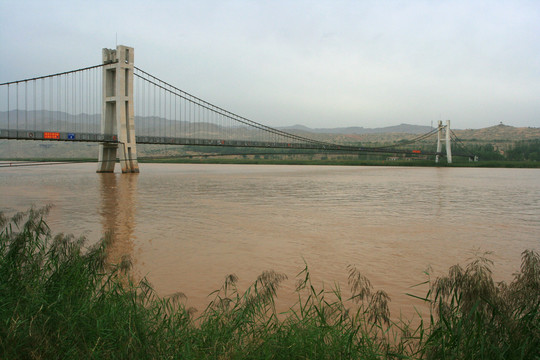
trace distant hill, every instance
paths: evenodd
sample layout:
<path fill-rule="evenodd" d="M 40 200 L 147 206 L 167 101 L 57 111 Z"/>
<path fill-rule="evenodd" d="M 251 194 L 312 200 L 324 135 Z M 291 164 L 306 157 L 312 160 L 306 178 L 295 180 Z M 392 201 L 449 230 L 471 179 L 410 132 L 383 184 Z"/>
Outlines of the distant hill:
<path fill-rule="evenodd" d="M 41 111 L 37 112 L 20 110 L 19 111 L 11 110 L 10 112 L 0 111 L 0 129 L 12 128 L 17 122 L 20 130 L 27 126 L 38 131 L 46 131 L 50 126 L 65 131 L 98 132 L 100 127 L 101 116 L 97 114 L 71 114 L 54 111 Z M 403 124 L 393 126 L 373 128 L 355 127 L 325 128 L 311 128 L 300 124 L 286 127 L 282 127 L 278 129 L 308 137 L 312 134 L 316 134 L 315 138 L 325 137 L 328 142 L 332 139 L 339 140 L 344 136 L 353 141 L 388 141 L 394 138 L 404 138 L 406 134 L 415 135 L 428 133 L 433 129 L 432 126 Z M 507 126 L 501 123 L 495 126 L 479 129 L 452 129 L 461 139 L 491 140 L 522 140 L 540 138 L 540 128 Z M 194 123 L 168 120 L 157 117 L 144 117 L 136 116 L 135 121 L 138 134 L 153 135 L 159 136 L 161 129 L 171 128 L 180 123 L 188 131 L 201 130 Z M 206 124 L 204 129 L 213 133 L 220 132 L 220 127 L 214 124 Z M 155 123 L 159 124 L 159 129 L 154 129 Z M 374 135 L 371 139 L 369 135 Z"/>
<path fill-rule="evenodd" d="M 311 134 L 316 134 L 316 138 L 324 137 L 328 141 L 346 138 L 350 141 L 395 141 L 412 137 L 411 135 L 424 134 L 430 132 L 433 128 L 426 126 L 403 124 L 394 126 L 375 128 L 354 127 L 334 128 L 317 128 L 313 129 L 302 125 L 296 125 L 289 127 L 282 127 L 281 130 L 301 134 L 307 137 Z M 466 130 L 453 129 L 453 132 L 460 138 L 464 140 L 492 141 L 497 140 L 514 141 L 536 139 L 540 139 L 540 128 L 530 127 L 515 127 L 502 124 L 480 129 L 464 129 Z"/>
<path fill-rule="evenodd" d="M 368 134 L 394 133 L 411 134 L 422 134 L 432 130 L 431 126 L 425 126 L 405 124 L 400 124 L 400 125 L 376 128 L 353 127 L 333 128 L 314 128 L 314 129 L 301 125 L 296 125 L 288 127 L 281 127 L 280 129 L 284 131 L 295 131 L 308 132 L 320 134 L 355 134 L 359 135 Z"/>
<path fill-rule="evenodd" d="M 457 136 L 464 140 L 511 140 L 509 141 L 523 140 L 540 139 L 540 128 L 530 127 L 516 127 L 500 124 L 498 125 L 480 129 L 476 129 L 454 130 Z"/>

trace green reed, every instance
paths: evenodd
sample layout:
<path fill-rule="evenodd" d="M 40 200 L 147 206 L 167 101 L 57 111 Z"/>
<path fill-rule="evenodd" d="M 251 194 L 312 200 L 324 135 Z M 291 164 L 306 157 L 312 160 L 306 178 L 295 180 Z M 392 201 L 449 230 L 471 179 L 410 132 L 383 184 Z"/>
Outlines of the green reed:
<path fill-rule="evenodd" d="M 540 359 L 540 256 L 536 252 L 527 250 L 522 253 L 521 271 L 514 275 L 514 280 L 509 284 L 502 282 L 497 284 L 493 281 L 491 271 L 492 261 L 484 255 L 478 256 L 464 268 L 458 265 L 451 267 L 447 275 L 439 278 L 432 283 L 428 294 L 429 300 L 437 316 L 430 326 L 429 336 L 423 345 L 423 352 L 428 358 L 445 359 Z"/>
<path fill-rule="evenodd" d="M 145 278 L 135 284 L 129 277 L 130 260 L 125 258 L 118 264 L 108 264 L 106 254 L 110 241 L 107 237 L 94 246 L 85 247 L 85 239 L 61 234 L 53 236 L 43 219 L 49 207 L 16 214 L 10 218 L 0 215 L 0 359 L 100 358 L 275 359 L 378 359 L 413 358 L 452 359 L 535 359 L 540 348 L 539 306 L 540 300 L 540 257 L 533 251 L 524 251 L 522 268 L 511 284 L 495 284 L 491 277 L 489 260 L 480 256 L 465 268 L 453 266 L 448 275 L 430 282 L 430 289 L 424 300 L 432 309 L 432 315 L 415 326 L 403 320 L 392 322 L 388 308 L 389 298 L 384 291 L 375 291 L 367 278 L 355 267 L 348 267 L 350 296 L 344 299 L 338 284 L 331 290 L 315 289 L 307 265 L 297 276 L 297 301 L 286 313 L 277 313 L 275 301 L 277 290 L 287 276 L 273 271 L 263 272 L 247 290 L 239 292 L 236 275 L 228 275 L 221 288 L 212 293 L 209 305 L 201 313 L 184 305 L 184 296 L 181 292 L 169 297 L 158 297 Z"/>

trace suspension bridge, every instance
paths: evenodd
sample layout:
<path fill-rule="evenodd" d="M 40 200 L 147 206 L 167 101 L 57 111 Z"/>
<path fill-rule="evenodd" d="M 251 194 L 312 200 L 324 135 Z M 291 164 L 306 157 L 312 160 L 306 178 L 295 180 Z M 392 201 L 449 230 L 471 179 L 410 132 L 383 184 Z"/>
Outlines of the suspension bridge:
<path fill-rule="evenodd" d="M 326 142 L 274 128 L 246 118 L 203 100 L 166 82 L 135 66 L 133 48 L 121 45 L 114 49 L 103 49 L 103 60 L 102 64 L 59 73 L 0 84 L 0 139 L 79 142 L 99 142 L 98 172 L 113 172 L 118 157 L 123 172 L 139 172 L 136 148 L 137 144 L 183 145 L 286 149 L 300 149 L 326 151 L 415 155 L 433 155 L 438 163 L 441 156 L 445 156 L 448 162 L 452 163 L 452 141 L 461 147 L 461 152 L 454 152 L 454 156 L 475 157 L 466 151 L 450 128 L 450 121 L 444 124 L 440 120 L 437 128 L 409 140 L 386 146 L 366 147 Z M 423 151 L 406 149 L 402 147 L 433 137 L 437 135 L 437 147 L 435 151 Z M 445 153 L 441 151 L 445 142 Z"/>

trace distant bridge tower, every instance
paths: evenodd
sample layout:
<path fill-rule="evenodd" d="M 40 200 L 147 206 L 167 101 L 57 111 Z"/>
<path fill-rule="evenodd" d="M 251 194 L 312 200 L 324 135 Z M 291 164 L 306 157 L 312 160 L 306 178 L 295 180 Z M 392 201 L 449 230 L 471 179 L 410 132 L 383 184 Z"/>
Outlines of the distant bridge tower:
<path fill-rule="evenodd" d="M 447 120 L 445 125 L 442 124 L 442 120 L 439 120 L 438 124 L 437 141 L 437 148 L 436 163 L 438 163 L 441 154 L 442 146 L 441 141 L 445 141 L 446 145 L 446 155 L 448 163 L 452 163 L 451 143 L 450 134 L 450 120 Z M 443 140 L 443 133 L 444 131 L 444 138 Z"/>
<path fill-rule="evenodd" d="M 137 160 L 134 115 L 133 93 L 134 65 L 134 48 L 120 45 L 115 49 L 103 49 L 103 97 L 103 101 L 101 125 L 101 134 L 106 138 L 117 136 L 117 143 L 104 142 L 99 145 L 99 152 L 98 173 L 114 172 L 117 150 L 119 150 L 119 157 L 123 173 L 138 173 L 139 169 Z"/>

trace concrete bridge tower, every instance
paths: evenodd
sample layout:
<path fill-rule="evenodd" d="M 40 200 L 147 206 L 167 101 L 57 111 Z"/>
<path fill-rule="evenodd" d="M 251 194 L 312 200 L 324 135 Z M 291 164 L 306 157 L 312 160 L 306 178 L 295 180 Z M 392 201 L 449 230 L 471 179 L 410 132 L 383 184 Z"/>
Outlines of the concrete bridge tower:
<path fill-rule="evenodd" d="M 442 120 L 439 120 L 438 124 L 437 143 L 437 149 L 436 162 L 438 164 L 442 148 L 441 141 L 445 141 L 446 145 L 446 151 L 447 163 L 452 163 L 451 141 L 450 134 L 450 120 L 447 120 L 445 125 L 442 124 Z M 443 131 L 444 133 L 444 140 L 443 137 Z"/>
<path fill-rule="evenodd" d="M 137 160 L 134 117 L 133 90 L 134 48 L 120 45 L 115 49 L 103 49 L 103 97 L 103 101 L 101 125 L 101 133 L 105 139 L 116 139 L 118 142 L 104 142 L 99 145 L 99 152 L 98 173 L 114 172 L 117 150 L 123 173 L 138 173 L 139 169 Z"/>

